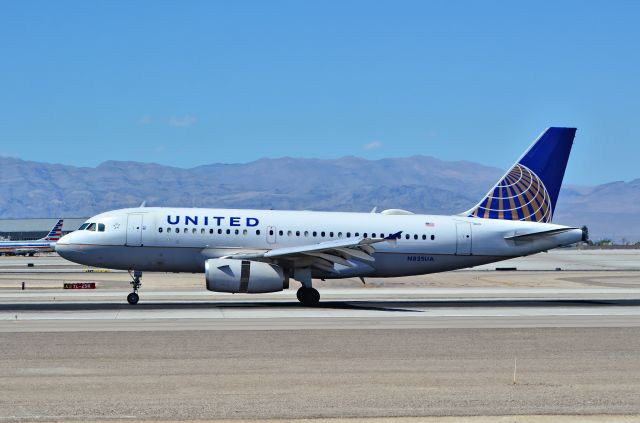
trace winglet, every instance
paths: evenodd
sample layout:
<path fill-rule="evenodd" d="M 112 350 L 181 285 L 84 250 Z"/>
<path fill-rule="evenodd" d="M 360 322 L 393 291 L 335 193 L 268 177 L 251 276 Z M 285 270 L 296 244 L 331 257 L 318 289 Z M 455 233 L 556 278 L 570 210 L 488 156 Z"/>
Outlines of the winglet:
<path fill-rule="evenodd" d="M 398 239 L 402 238 L 401 237 L 402 231 L 401 231 L 391 234 L 384 238 L 384 240 L 388 242 L 394 246 L 394 248 L 397 244 Z"/>
<path fill-rule="evenodd" d="M 393 234 L 391 234 L 384 238 L 386 240 L 397 240 L 401 238 L 401 235 L 403 231 L 400 231 Z"/>

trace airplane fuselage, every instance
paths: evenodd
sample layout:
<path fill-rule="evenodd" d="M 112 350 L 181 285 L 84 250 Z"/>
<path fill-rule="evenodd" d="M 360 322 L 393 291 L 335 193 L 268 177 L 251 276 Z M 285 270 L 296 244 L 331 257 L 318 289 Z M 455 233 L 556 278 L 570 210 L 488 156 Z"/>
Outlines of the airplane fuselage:
<path fill-rule="evenodd" d="M 315 278 L 338 278 L 359 276 L 384 277 L 417 275 L 459 269 L 531 254 L 574 243 L 582 239 L 581 229 L 571 229 L 555 235 L 533 240 L 519 241 L 504 239 L 516 235 L 554 230 L 567 227 L 545 223 L 485 219 L 472 217 L 429 215 L 402 215 L 375 213 L 178 208 L 139 208 L 110 211 L 91 218 L 88 222 L 103 224 L 104 231 L 77 231 L 64 237 L 56 247 L 64 257 L 82 264 L 115 269 L 170 272 L 204 272 L 207 259 L 263 252 L 276 249 L 322 243 L 327 241 L 351 238 L 382 238 L 401 232 L 399 239 L 375 244 L 374 261 L 351 260 L 350 266 L 336 264 L 332 272 L 312 269 Z"/>
<path fill-rule="evenodd" d="M 0 241 L 0 254 L 30 255 L 32 255 L 38 252 L 51 252 L 55 251 L 55 242 L 47 241 Z"/>

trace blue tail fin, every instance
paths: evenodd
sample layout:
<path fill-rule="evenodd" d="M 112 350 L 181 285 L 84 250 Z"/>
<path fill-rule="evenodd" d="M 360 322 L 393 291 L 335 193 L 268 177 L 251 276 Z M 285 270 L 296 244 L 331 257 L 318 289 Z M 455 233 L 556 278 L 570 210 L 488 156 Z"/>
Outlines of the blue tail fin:
<path fill-rule="evenodd" d="M 551 127 L 546 130 L 531 146 L 520 159 L 493 188 L 477 206 L 463 214 L 467 216 L 483 218 L 543 222 L 551 222 L 571 149 L 575 135 L 576 129 L 572 128 Z"/>

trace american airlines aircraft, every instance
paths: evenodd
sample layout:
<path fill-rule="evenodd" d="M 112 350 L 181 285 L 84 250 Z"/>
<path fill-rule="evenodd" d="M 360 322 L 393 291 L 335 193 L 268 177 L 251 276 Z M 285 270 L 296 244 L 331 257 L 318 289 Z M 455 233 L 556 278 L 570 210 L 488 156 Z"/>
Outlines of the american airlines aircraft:
<path fill-rule="evenodd" d="M 137 304 L 142 271 L 179 272 L 203 272 L 207 290 L 234 293 L 266 293 L 288 289 L 290 277 L 302 283 L 296 294 L 303 305 L 317 305 L 321 296 L 312 286 L 313 279 L 384 277 L 410 276 L 459 269 L 533 254 L 584 240 L 586 236 L 581 229 L 551 223 L 576 129 L 552 127 L 546 130 L 476 206 L 454 216 L 422 215 L 396 209 L 369 213 L 146 207 L 110 211 L 91 218 L 76 231 L 63 237 L 57 244 L 56 251 L 66 259 L 86 265 L 127 270 L 132 274 L 133 292 L 126 298 L 130 304 Z"/>
<path fill-rule="evenodd" d="M 55 243 L 60 239 L 64 220 L 60 218 L 46 236 L 40 239 L 31 241 L 0 241 L 0 253 L 9 254 L 33 256 L 36 252 L 53 252 L 55 249 Z"/>

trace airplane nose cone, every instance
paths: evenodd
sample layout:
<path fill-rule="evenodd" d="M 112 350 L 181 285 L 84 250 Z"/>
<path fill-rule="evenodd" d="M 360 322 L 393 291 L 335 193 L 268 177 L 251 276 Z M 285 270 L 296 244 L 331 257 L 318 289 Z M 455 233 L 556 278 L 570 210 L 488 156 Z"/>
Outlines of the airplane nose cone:
<path fill-rule="evenodd" d="M 67 260 L 78 263 L 81 261 L 81 257 L 85 254 L 79 250 L 79 248 L 70 242 L 70 234 L 64 236 L 56 243 L 55 247 L 55 251 L 62 257 Z"/>
<path fill-rule="evenodd" d="M 70 257 L 72 253 L 72 249 L 70 245 L 67 243 L 63 243 L 61 238 L 57 243 L 56 242 L 55 249 L 56 253 L 62 257 L 68 260 L 72 260 Z"/>
<path fill-rule="evenodd" d="M 63 236 L 56 242 L 56 246 L 61 245 L 69 244 L 68 239 L 69 241 L 69 234 Z"/>
<path fill-rule="evenodd" d="M 69 240 L 68 235 L 64 235 L 56 242 L 55 243 L 54 248 L 57 253 L 61 255 L 61 251 L 62 252 L 69 247 Z"/>

